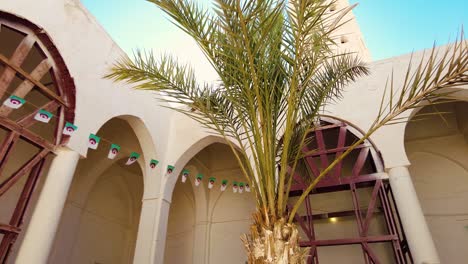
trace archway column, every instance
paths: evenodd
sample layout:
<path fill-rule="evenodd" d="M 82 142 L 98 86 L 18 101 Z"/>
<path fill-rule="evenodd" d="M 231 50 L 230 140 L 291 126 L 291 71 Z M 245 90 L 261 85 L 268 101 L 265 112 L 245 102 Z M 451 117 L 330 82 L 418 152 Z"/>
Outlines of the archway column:
<path fill-rule="evenodd" d="M 152 254 L 151 258 L 152 258 L 154 264 L 163 264 L 164 262 L 165 247 L 168 225 L 169 214 L 171 202 L 166 199 L 162 198 L 158 198 L 157 201 L 158 206 L 157 207 L 158 211 L 157 212 L 156 218 L 154 222 L 155 226 L 152 246 Z"/>
<path fill-rule="evenodd" d="M 28 264 L 32 263 L 43 264 L 47 263 L 48 258 L 60 220 L 62 212 L 77 165 L 80 157 L 79 153 L 66 148 L 61 148 L 56 151 L 56 156 L 52 162 L 42 190 L 40 194 L 29 225 L 26 232 L 15 263 L 20 264 Z"/>
<path fill-rule="evenodd" d="M 164 255 L 165 240 L 167 231 L 167 226 L 170 203 L 162 198 L 144 198 L 142 202 L 142 206 L 137 238 L 134 259 L 133 263 L 138 264 L 150 264 L 163 263 Z"/>
<path fill-rule="evenodd" d="M 439 264 L 440 262 L 438 254 L 433 240 L 424 216 L 423 211 L 419 202 L 408 168 L 404 166 L 395 167 L 388 170 L 390 183 L 398 209 L 407 240 L 415 263 L 420 264 Z"/>
<path fill-rule="evenodd" d="M 204 264 L 209 262 L 208 257 L 209 259 L 208 252 L 208 245 L 209 237 L 208 239 L 209 231 L 210 227 L 211 229 L 211 223 L 205 220 L 206 221 L 198 221 L 195 225 L 194 229 L 195 233 L 193 251 L 193 263 L 196 264 Z"/>

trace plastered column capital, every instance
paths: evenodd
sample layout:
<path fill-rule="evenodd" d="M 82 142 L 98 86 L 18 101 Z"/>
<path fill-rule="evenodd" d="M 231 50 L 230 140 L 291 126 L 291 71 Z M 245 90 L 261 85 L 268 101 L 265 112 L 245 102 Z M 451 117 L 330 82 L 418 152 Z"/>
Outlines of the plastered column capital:
<path fill-rule="evenodd" d="M 398 166 L 387 169 L 387 172 L 390 178 L 392 178 L 393 181 L 397 181 L 403 178 L 406 179 L 411 179 L 411 176 L 408 168 L 409 164 L 408 166 Z"/>

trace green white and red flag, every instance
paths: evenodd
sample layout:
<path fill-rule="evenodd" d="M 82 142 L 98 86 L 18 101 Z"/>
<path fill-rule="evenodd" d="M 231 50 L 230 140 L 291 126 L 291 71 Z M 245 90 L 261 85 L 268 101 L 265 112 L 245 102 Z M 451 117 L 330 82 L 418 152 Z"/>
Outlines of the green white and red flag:
<path fill-rule="evenodd" d="M 118 154 L 121 148 L 119 145 L 115 144 L 111 144 L 111 146 L 109 150 L 108 157 L 110 159 L 114 159 Z"/>
<path fill-rule="evenodd" d="M 198 174 L 196 177 L 195 182 L 195 186 L 197 186 L 197 188 L 200 184 L 203 178 L 203 175 L 202 174 Z"/>
<path fill-rule="evenodd" d="M 221 186 L 220 189 L 223 193 L 225 190 L 226 190 L 228 182 L 228 180 L 222 180 Z"/>
<path fill-rule="evenodd" d="M 189 175 L 189 170 L 185 169 L 182 171 L 182 175 L 181 180 L 184 184 L 185 183 Z"/>
<path fill-rule="evenodd" d="M 215 177 L 211 177 L 209 178 L 208 187 L 210 189 L 212 189 L 214 185 L 216 179 Z"/>
<path fill-rule="evenodd" d="M 129 157 L 126 163 L 124 164 L 128 165 L 132 165 L 131 164 L 135 163 L 140 156 L 140 154 L 135 152 L 132 152 Z"/>

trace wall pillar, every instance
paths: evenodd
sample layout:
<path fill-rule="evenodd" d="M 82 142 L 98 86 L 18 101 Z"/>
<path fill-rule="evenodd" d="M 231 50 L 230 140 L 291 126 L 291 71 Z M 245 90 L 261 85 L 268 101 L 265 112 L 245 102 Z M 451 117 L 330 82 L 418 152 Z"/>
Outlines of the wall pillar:
<path fill-rule="evenodd" d="M 133 263 L 138 264 L 151 264 L 155 263 L 152 257 L 154 249 L 153 246 L 153 241 L 157 228 L 157 220 L 159 205 L 159 198 L 149 198 L 147 199 L 143 199 L 142 204 L 139 227 L 138 228 L 138 232 L 135 251 Z"/>
<path fill-rule="evenodd" d="M 70 259 L 73 252 L 73 247 L 76 240 L 78 236 L 80 223 L 83 212 L 83 207 L 70 201 L 67 201 L 64 206 L 59 225 L 51 250 L 48 260 L 48 264 L 60 264 L 69 262 Z"/>
<path fill-rule="evenodd" d="M 194 236 L 193 255 L 193 264 L 205 264 L 209 262 L 207 253 L 208 249 L 208 236 L 211 225 L 209 222 L 205 221 L 200 221 L 195 224 L 194 230 L 195 232 Z"/>
<path fill-rule="evenodd" d="M 60 220 L 62 212 L 64 206 L 80 155 L 72 150 L 62 148 L 57 150 L 57 155 L 52 162 L 47 176 L 35 208 L 29 225 L 27 229 L 16 260 L 15 264 L 29 264 L 33 263 L 40 264 L 46 264 L 55 236 Z"/>
<path fill-rule="evenodd" d="M 167 233 L 169 213 L 171 202 L 163 198 L 158 198 L 158 210 L 155 223 L 155 229 L 153 241 L 152 246 L 153 249 L 152 254 L 153 264 L 163 264 L 164 262 L 165 246 Z"/>
<path fill-rule="evenodd" d="M 395 200 L 409 246 L 415 263 L 418 264 L 439 264 L 440 262 L 439 257 L 420 204 L 407 167 L 393 167 L 388 171 L 389 175 L 390 183 Z"/>

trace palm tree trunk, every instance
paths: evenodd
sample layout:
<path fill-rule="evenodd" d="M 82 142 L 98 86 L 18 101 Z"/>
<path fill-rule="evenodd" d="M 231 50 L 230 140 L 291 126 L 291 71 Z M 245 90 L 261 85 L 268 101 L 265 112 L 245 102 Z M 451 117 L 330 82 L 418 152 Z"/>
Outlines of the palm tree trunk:
<path fill-rule="evenodd" d="M 267 223 L 261 212 L 257 212 L 253 216 L 254 221 L 250 228 L 250 234 L 244 234 L 241 238 L 244 244 L 247 254 L 249 264 L 305 264 L 307 251 L 299 246 L 299 233 L 296 225 L 287 223 L 284 217 L 273 222 Z"/>

